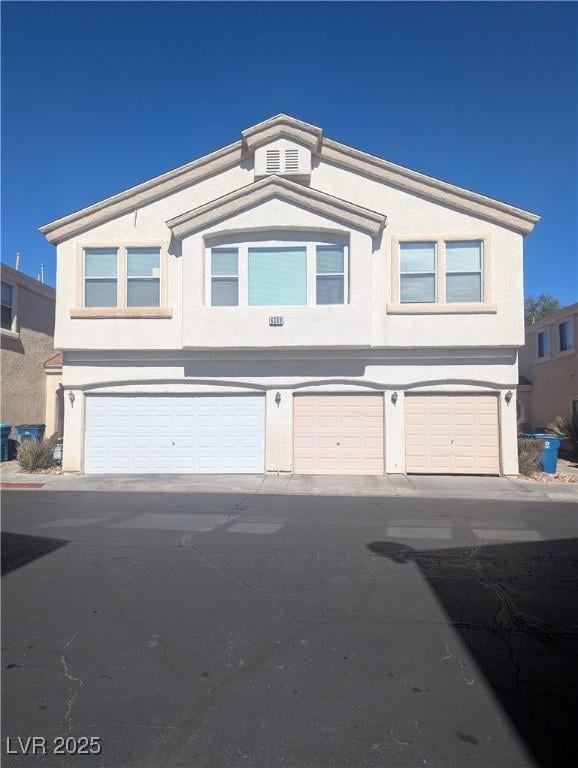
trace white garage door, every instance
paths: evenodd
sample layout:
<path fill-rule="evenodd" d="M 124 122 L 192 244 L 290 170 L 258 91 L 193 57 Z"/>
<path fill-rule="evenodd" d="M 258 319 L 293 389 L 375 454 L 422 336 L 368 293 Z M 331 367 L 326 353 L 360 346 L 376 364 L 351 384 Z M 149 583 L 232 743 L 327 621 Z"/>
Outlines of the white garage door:
<path fill-rule="evenodd" d="M 93 396 L 86 397 L 85 473 L 262 473 L 264 469 L 264 442 L 265 398 L 259 395 L 219 396 L 190 395 L 178 396 L 153 395 Z"/>
<path fill-rule="evenodd" d="M 500 460 L 498 406 L 497 396 L 488 395 L 462 395 L 458 394 L 442 395 L 406 395 L 405 403 L 406 472 L 411 473 L 459 474 L 500 474 Z"/>
<path fill-rule="evenodd" d="M 329 395 L 299 395 L 294 397 L 294 472 L 300 474 L 333 474 L 382 475 L 384 471 L 384 425 L 383 394 L 359 395 Z"/>

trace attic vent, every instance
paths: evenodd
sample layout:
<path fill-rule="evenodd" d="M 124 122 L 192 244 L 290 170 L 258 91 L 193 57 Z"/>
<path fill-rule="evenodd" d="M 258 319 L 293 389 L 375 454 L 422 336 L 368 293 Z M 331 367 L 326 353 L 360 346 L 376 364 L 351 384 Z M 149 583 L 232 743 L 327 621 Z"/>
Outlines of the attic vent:
<path fill-rule="evenodd" d="M 266 155 L 266 173 L 279 173 L 281 170 L 281 155 L 280 150 L 273 149 L 271 150 L 267 150 Z"/>
<path fill-rule="evenodd" d="M 299 151 L 296 149 L 287 149 L 285 152 L 285 172 L 293 172 L 299 170 Z"/>

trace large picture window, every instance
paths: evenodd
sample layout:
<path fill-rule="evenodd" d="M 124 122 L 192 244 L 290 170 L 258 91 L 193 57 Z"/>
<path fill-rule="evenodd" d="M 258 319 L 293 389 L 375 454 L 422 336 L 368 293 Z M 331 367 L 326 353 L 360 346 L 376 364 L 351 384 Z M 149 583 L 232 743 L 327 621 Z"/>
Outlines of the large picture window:
<path fill-rule="evenodd" d="M 255 248 L 248 249 L 248 305 L 253 306 L 303 305 L 307 303 L 307 253 L 305 247 L 277 247 Z"/>
<path fill-rule="evenodd" d="M 327 240 L 312 240 L 306 233 L 298 233 L 286 242 L 264 236 L 238 243 L 217 245 L 208 249 L 206 292 L 208 302 L 213 306 L 259 306 L 272 307 L 343 304 L 348 301 L 347 272 L 348 248 L 341 237 L 330 235 Z"/>

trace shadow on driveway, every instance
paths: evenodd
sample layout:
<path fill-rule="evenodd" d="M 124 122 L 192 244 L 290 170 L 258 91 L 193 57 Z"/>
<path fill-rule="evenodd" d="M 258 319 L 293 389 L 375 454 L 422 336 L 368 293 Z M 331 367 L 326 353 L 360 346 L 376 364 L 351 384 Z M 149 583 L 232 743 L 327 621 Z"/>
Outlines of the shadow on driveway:
<path fill-rule="evenodd" d="M 578 766 L 578 750 L 576 732 L 578 704 L 578 539 L 561 540 L 420 551 L 391 541 L 376 541 L 368 544 L 369 551 L 398 563 L 413 563 L 417 565 L 505 711 L 538 764 L 544 768 Z"/>
<path fill-rule="evenodd" d="M 3 576 L 44 556 L 56 550 L 69 543 L 68 540 L 12 533 L 2 532 L 1 539 L 2 554 L 1 561 L 1 572 Z"/>

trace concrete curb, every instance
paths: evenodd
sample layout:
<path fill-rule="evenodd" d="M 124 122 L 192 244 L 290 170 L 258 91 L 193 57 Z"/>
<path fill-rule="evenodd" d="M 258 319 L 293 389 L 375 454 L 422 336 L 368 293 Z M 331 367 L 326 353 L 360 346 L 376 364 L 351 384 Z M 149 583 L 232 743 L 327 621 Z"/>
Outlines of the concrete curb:
<path fill-rule="evenodd" d="M 545 484 L 534 481 L 502 477 L 484 477 L 406 476 L 402 475 L 370 476 L 240 475 L 124 475 L 31 474 L 12 472 L 1 472 L 1 483 L 17 483 L 21 487 L 6 490 L 33 490 L 36 484 L 42 484 L 42 491 L 132 492 L 151 493 L 196 493 L 217 494 L 221 493 L 320 496 L 366 496 L 388 498 L 441 498 L 471 500 L 485 499 L 519 501 L 566 501 L 578 503 L 578 485 L 557 483 Z"/>

